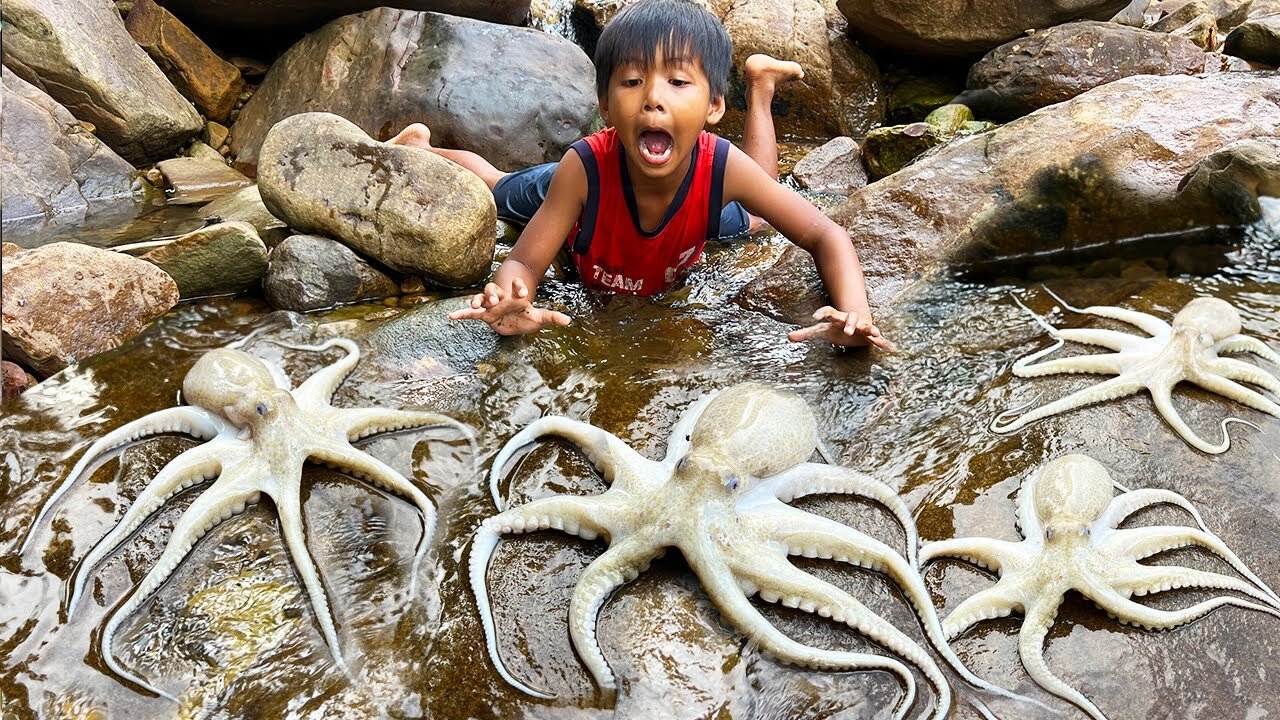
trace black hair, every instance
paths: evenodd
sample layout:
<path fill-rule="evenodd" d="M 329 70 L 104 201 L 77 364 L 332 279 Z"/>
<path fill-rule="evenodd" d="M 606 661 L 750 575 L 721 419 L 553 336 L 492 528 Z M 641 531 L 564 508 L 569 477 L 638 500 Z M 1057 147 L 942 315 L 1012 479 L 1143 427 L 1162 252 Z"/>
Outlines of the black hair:
<path fill-rule="evenodd" d="M 698 61 L 709 82 L 713 101 L 725 96 L 732 59 L 732 43 L 721 22 L 705 9 L 689 0 L 640 0 L 623 8 L 605 27 L 598 40 L 594 58 L 597 93 L 602 98 L 606 96 L 612 72 L 617 66 L 635 62 L 647 68 L 653 65 L 659 52 L 666 57 L 686 57 Z"/>

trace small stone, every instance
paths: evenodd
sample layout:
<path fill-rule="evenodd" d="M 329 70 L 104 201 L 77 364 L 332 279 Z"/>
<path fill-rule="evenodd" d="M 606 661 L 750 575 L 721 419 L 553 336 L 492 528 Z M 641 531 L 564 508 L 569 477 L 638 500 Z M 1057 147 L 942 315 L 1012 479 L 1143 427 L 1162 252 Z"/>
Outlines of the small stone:
<path fill-rule="evenodd" d="M 202 135 L 202 140 L 211 147 L 218 148 L 227 143 L 229 135 L 229 129 L 224 125 L 215 121 L 209 120 L 205 125 Z"/>
<path fill-rule="evenodd" d="M 0 404 L 7 403 L 38 382 L 36 378 L 24 370 L 17 364 L 5 360 L 0 362 L 3 374 L 3 388 L 0 397 Z"/>
<path fill-rule="evenodd" d="M 867 184 L 867 173 L 863 164 L 861 151 L 856 141 L 848 137 L 837 137 L 812 151 L 797 163 L 793 170 L 793 175 L 802 187 L 818 192 L 826 192 L 847 195 Z"/>
<path fill-rule="evenodd" d="M 194 141 L 187 150 L 187 157 L 206 159 L 212 160 L 225 165 L 225 160 L 219 152 L 205 143 L 198 141 Z"/>
<path fill-rule="evenodd" d="M 175 193 L 169 201 L 174 204 L 199 204 L 253 184 L 251 180 L 225 164 L 220 157 L 216 160 L 192 157 L 168 159 L 157 164 L 155 169 L 162 173 L 167 184 Z"/>

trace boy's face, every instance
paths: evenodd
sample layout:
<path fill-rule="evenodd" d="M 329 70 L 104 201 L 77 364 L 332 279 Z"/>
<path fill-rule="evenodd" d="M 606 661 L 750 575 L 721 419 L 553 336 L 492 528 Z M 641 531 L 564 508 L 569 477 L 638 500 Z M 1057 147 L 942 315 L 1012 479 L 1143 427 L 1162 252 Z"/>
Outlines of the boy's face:
<path fill-rule="evenodd" d="M 627 158 L 630 172 L 652 179 L 683 178 L 698 137 L 706 125 L 717 123 L 726 110 L 723 97 L 712 101 L 709 82 L 697 60 L 667 57 L 659 50 L 652 67 L 646 68 L 637 63 L 619 65 L 613 69 L 606 98 L 601 98 L 600 112 L 604 120 L 615 128 Z"/>

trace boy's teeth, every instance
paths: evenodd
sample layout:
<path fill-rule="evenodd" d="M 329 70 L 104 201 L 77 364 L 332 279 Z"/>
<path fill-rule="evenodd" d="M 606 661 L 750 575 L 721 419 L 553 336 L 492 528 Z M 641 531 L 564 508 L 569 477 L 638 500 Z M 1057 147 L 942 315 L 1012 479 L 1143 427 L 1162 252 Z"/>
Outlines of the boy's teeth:
<path fill-rule="evenodd" d="M 670 135 L 664 132 L 656 131 L 646 131 L 641 134 L 641 142 L 645 149 L 651 155 L 658 157 L 664 156 L 670 151 L 672 143 Z"/>

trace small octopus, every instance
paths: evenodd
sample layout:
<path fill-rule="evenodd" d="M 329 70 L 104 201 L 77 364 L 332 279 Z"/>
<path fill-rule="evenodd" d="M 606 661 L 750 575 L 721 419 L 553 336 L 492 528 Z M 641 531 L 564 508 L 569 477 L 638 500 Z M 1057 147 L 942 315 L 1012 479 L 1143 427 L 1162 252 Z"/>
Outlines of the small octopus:
<path fill-rule="evenodd" d="M 414 561 L 414 570 L 426 553 L 435 523 L 435 509 L 426 495 L 393 468 L 352 446 L 351 442 L 378 433 L 416 427 L 454 427 L 470 437 L 470 430 L 451 418 L 436 413 L 372 408 L 338 409 L 329 400 L 359 360 L 358 346 L 347 338 L 335 338 L 317 346 L 287 346 L 298 350 L 321 351 L 337 346 L 348 355 L 318 371 L 293 391 L 282 370 L 239 350 L 223 348 L 204 353 L 183 379 L 183 396 L 190 405 L 160 410 L 123 425 L 92 444 L 37 515 L 19 552 L 24 551 L 46 514 L 75 481 L 104 454 L 150 435 L 178 432 L 209 441 L 177 456 L 143 489 L 118 524 L 81 559 L 69 585 L 65 610 L 72 613 L 83 593 L 87 575 L 169 499 L 196 483 L 217 479 L 180 517 L 162 554 L 125 603 L 110 617 L 101 634 L 101 653 L 109 669 L 141 687 L 169 699 L 174 697 L 119 667 L 111 651 L 111 639 L 122 622 L 157 590 L 209 530 L 258 501 L 261 492 L 271 497 L 277 509 L 285 542 L 337 667 L 350 677 L 351 672 L 343 657 L 323 585 L 305 544 L 301 497 L 301 477 L 304 461 L 313 460 L 347 471 L 411 500 L 422 513 L 423 530 Z M 408 593 L 415 594 L 416 571 Z"/>
<path fill-rule="evenodd" d="M 997 584 L 964 600 L 942 623 L 949 640 L 981 621 L 1020 612 L 1025 616 L 1019 636 L 1019 655 L 1030 676 L 1044 689 L 1079 706 L 1096 720 L 1106 720 L 1102 712 L 1079 692 L 1050 672 L 1041 649 L 1066 591 L 1076 590 L 1121 622 L 1151 629 L 1170 629 L 1192 621 L 1221 606 L 1232 605 L 1280 616 L 1280 598 L 1205 526 L 1197 510 L 1183 496 L 1168 490 L 1140 489 L 1113 496 L 1113 482 L 1106 468 L 1086 455 L 1073 454 L 1056 459 L 1024 483 L 1018 498 L 1017 515 L 1025 540 L 1017 543 L 981 537 L 958 538 L 925 544 L 921 551 L 922 563 L 940 557 L 956 557 L 1000 574 Z M 1144 565 L 1138 561 L 1165 551 L 1198 545 L 1222 557 L 1244 578 L 1170 565 Z M 1262 606 L 1233 596 L 1219 596 L 1176 611 L 1159 610 L 1133 601 L 1129 598 L 1180 588 L 1227 589 L 1260 601 Z M 1192 515 L 1200 527 L 1156 526 L 1122 529 L 1117 526 L 1136 511 L 1161 503 L 1174 504 Z"/>
<path fill-rule="evenodd" d="M 1226 431 L 1227 423 L 1244 421 L 1232 418 L 1222 421 L 1224 441 L 1214 445 L 1200 438 L 1180 417 L 1172 402 L 1173 388 L 1183 380 L 1280 418 L 1280 404 L 1236 381 L 1250 383 L 1280 396 L 1280 379 L 1255 365 L 1219 355 L 1225 353 L 1254 353 L 1280 366 L 1280 357 L 1260 340 L 1241 334 L 1241 319 L 1237 310 L 1223 299 L 1204 297 L 1194 299 L 1175 315 L 1171 324 L 1146 313 L 1110 306 L 1075 308 L 1051 293 L 1058 302 L 1071 311 L 1117 320 L 1135 326 L 1151 336 L 1145 337 L 1107 329 L 1057 329 L 1035 316 L 1058 342 L 1017 361 L 1011 369 L 1018 377 L 1035 377 L 1060 373 L 1088 373 L 1118 376 L 1035 409 L 1010 421 L 1021 409 L 1000 414 L 990 428 L 995 433 L 1013 432 L 1035 421 L 1076 408 L 1135 394 L 1145 389 L 1150 392 L 1158 412 L 1186 442 L 1207 453 L 1221 453 L 1229 448 L 1230 438 Z M 1106 348 L 1114 352 L 1057 359 L 1033 362 L 1056 350 L 1067 340 Z"/>
<path fill-rule="evenodd" d="M 595 625 L 602 605 L 617 588 L 633 579 L 669 548 L 678 547 L 725 619 L 775 657 L 789 663 L 825 670 L 881 669 L 899 676 L 906 689 L 897 717 L 905 716 L 916 696 L 912 673 L 897 659 L 870 654 L 824 650 L 799 643 L 772 626 L 748 600 L 752 596 L 827 617 L 858 630 L 918 667 L 937 691 L 937 719 L 947 715 L 952 694 L 938 666 L 925 650 L 844 590 L 805 573 L 788 561 L 789 554 L 830 559 L 886 573 L 903 590 L 935 648 L 962 677 L 992 692 L 1024 699 L 982 681 L 966 669 L 947 644 L 915 559 L 916 533 L 911 514 L 892 488 L 868 476 L 845 468 L 806 462 L 818 444 L 816 419 L 801 397 L 751 382 L 703 398 L 689 408 L 672 433 L 663 462 L 645 459 L 612 434 L 585 423 L 551 415 L 534 422 L 511 439 L 494 460 L 490 483 L 499 509 L 503 509 L 497 486 L 514 453 L 544 435 L 558 435 L 580 446 L 611 487 L 599 496 L 551 496 L 512 508 L 485 520 L 475 534 L 470 560 L 470 573 L 490 656 L 500 675 L 513 686 L 535 697 L 552 698 L 512 677 L 499 657 L 485 576 L 501 535 L 553 528 L 588 539 L 602 537 L 610 548 L 585 569 L 568 606 L 571 641 L 609 703 L 616 697 L 617 683 L 596 640 Z M 786 505 L 787 500 L 818 493 L 845 493 L 869 498 L 888 508 L 905 530 L 909 561 L 882 542 L 845 525 Z"/>

